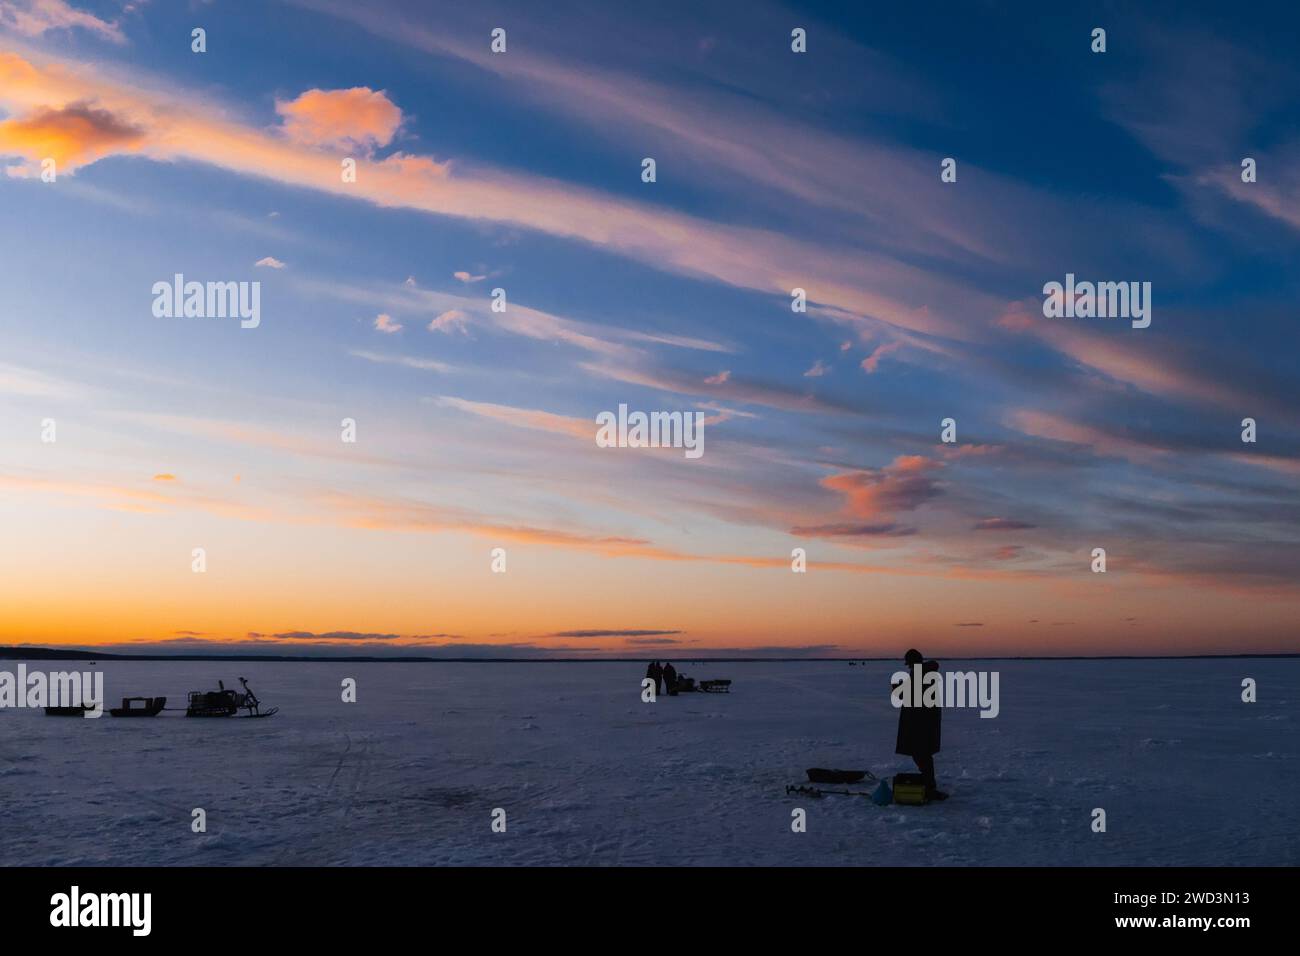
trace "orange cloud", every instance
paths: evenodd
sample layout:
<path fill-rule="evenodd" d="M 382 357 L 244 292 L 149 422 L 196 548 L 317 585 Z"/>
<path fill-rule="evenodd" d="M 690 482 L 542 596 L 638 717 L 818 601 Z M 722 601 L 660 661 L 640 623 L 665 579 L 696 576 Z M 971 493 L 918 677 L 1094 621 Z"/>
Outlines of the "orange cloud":
<path fill-rule="evenodd" d="M 897 512 L 911 510 L 940 495 L 942 491 L 931 477 L 932 472 L 943 467 L 942 463 L 917 455 L 897 457 L 890 465 L 882 468 L 836 474 L 823 478 L 820 485 L 846 495 L 848 511 L 856 517 L 871 519 L 885 518 Z"/>
<path fill-rule="evenodd" d="M 310 89 L 291 101 L 277 101 L 276 110 L 283 118 L 282 131 L 288 139 L 301 145 L 360 152 L 368 156 L 377 148 L 389 145 L 404 119 L 401 110 L 389 100 L 384 91 L 374 91 L 367 87 L 356 87 L 345 90 Z"/>
<path fill-rule="evenodd" d="M 82 102 L 55 108 L 42 108 L 28 115 L 0 122 L 0 154 L 19 155 L 35 163 L 48 158 L 55 160 L 57 172 L 69 172 L 112 154 L 138 151 L 145 140 L 145 131 L 106 110 Z"/>
<path fill-rule="evenodd" d="M 48 496 L 63 505 L 71 506 L 80 501 L 87 501 L 93 506 L 109 510 L 151 514 L 167 511 L 183 511 L 190 510 L 254 521 L 267 521 L 279 516 L 273 512 L 228 499 L 195 493 L 152 491 L 107 483 L 80 482 L 38 477 L 28 478 L 0 476 L 0 489 Z"/>

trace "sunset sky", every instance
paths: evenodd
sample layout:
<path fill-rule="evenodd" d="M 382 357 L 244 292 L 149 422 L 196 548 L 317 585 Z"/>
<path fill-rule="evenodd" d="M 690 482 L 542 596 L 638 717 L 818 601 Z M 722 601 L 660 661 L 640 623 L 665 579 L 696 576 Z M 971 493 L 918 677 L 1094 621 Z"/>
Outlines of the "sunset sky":
<path fill-rule="evenodd" d="M 891 656 L 914 644 L 933 656 L 1300 652 L 1300 333 L 1300 14 L 1177 3 L 1155 20 L 1117 5 L 1104 15 L 992 4 L 895 5 L 659 4 L 0 0 L 0 644 L 525 656 L 609 654 L 683 658 L 713 653 Z M 619 407 L 705 413 L 705 452 L 596 447 L 596 415 Z M 1043 316 L 1043 285 L 1070 274 L 1089 281 L 1150 281 L 1153 322 Z M 261 322 L 153 316 L 154 282 L 261 281 Z M 807 29 L 808 53 L 790 51 L 793 28 Z M 941 419 L 956 419 L 957 443 L 940 442 Z M 793 548 L 806 549 L 808 573 L 791 572 Z M 957 159 L 957 182 L 940 181 L 943 158 Z M 791 311 L 793 288 L 807 289 L 807 313 Z M 1107 29 L 1107 52 L 1089 50 L 1096 26 Z M 206 29 L 207 53 L 191 52 L 193 28 Z M 1106 549 L 1107 573 L 1091 572 L 1093 548 Z M 1257 420 L 1258 442 L 1240 440 L 1245 417 Z M 490 52 L 495 27 L 507 30 L 506 53 Z M 657 182 L 642 182 L 642 158 L 656 159 Z M 339 176 L 343 157 L 357 159 L 355 183 Z M 1244 157 L 1257 161 L 1258 181 L 1242 183 Z M 357 421 L 357 442 L 341 441 L 342 419 Z M 492 288 L 506 290 L 506 312 L 491 311 Z"/>

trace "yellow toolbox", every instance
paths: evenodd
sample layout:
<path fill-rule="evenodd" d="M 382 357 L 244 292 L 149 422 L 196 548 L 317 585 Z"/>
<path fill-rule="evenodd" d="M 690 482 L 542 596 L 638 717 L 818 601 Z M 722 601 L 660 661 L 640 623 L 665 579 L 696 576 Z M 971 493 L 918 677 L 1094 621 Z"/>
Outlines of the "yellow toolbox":
<path fill-rule="evenodd" d="M 927 793 L 924 778 L 921 774 L 911 773 L 901 773 L 895 775 L 893 779 L 893 799 L 896 804 L 915 805 L 927 803 Z"/>

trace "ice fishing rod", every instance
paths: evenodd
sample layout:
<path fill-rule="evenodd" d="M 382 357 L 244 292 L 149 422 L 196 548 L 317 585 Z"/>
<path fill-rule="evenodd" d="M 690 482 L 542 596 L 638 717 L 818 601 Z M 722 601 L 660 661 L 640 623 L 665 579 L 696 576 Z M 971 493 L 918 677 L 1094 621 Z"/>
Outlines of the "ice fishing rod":
<path fill-rule="evenodd" d="M 785 789 L 787 795 L 803 795 L 818 798 L 828 794 L 850 795 L 872 797 L 872 791 L 833 790 L 801 785 L 787 785 Z"/>

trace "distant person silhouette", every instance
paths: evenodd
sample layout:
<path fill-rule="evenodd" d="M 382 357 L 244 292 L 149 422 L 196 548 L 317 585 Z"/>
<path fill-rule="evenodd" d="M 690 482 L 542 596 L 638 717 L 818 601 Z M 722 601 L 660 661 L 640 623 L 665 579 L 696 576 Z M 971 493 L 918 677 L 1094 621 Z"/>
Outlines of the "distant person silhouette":
<path fill-rule="evenodd" d="M 667 693 L 671 696 L 677 696 L 677 672 L 671 663 L 665 662 L 663 669 L 663 676 Z"/>
<path fill-rule="evenodd" d="M 900 710 L 896 747 L 896 753 L 911 756 L 924 779 L 928 798 L 938 800 L 946 799 L 947 794 L 937 789 L 933 754 L 940 752 L 941 722 L 942 708 L 937 706 L 902 706 Z M 923 655 L 916 649 L 910 649 L 905 654 L 904 661 L 910 678 L 914 677 L 913 666 L 922 664 L 922 675 L 939 671 L 938 661 L 924 661 Z"/>
<path fill-rule="evenodd" d="M 646 677 L 655 682 L 655 691 L 656 695 L 662 694 L 663 690 L 662 686 L 663 682 L 663 669 L 657 661 L 652 661 L 647 669 Z"/>

